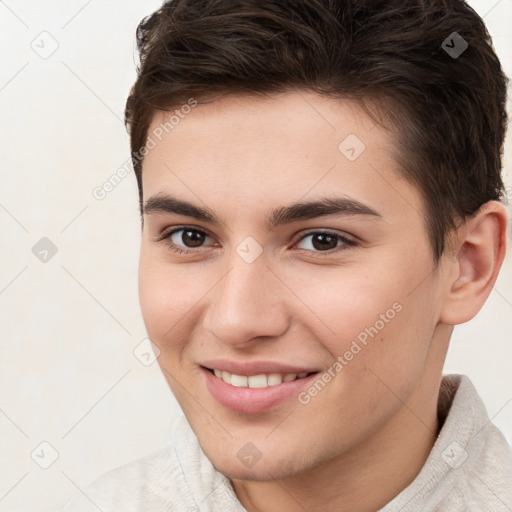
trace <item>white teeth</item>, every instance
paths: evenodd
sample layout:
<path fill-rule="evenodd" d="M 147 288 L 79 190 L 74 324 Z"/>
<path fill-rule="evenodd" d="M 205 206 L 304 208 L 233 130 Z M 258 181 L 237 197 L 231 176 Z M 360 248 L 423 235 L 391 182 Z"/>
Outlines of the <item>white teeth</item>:
<path fill-rule="evenodd" d="M 234 374 L 231 374 L 231 385 L 238 387 L 248 387 L 248 377 L 246 376 L 242 376 Z"/>
<path fill-rule="evenodd" d="M 267 387 L 267 377 L 264 373 L 259 375 L 249 376 L 248 379 L 248 387 L 253 388 L 262 388 Z M 233 379 L 234 375 L 233 377 L 232 375 L 232 381 Z"/>
<path fill-rule="evenodd" d="M 283 381 L 282 375 L 281 374 L 273 373 L 271 374 L 269 374 L 267 378 L 268 382 L 268 385 L 271 386 L 281 384 Z"/>
<path fill-rule="evenodd" d="M 236 387 L 263 388 L 278 385 L 284 382 L 290 382 L 298 378 L 303 378 L 307 376 L 309 372 L 302 372 L 298 374 L 293 373 L 289 374 L 272 373 L 268 374 L 262 374 L 247 376 L 232 374 L 226 371 L 221 371 L 217 369 L 214 369 L 215 376 L 223 380 L 223 381 Z"/>

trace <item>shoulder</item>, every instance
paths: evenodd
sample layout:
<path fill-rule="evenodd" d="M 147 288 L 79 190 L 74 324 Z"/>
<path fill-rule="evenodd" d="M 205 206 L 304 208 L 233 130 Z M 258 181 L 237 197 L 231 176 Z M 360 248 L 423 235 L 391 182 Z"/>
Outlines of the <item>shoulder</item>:
<path fill-rule="evenodd" d="M 107 512 L 122 510 L 126 512 L 136 511 L 179 510 L 186 498 L 187 488 L 181 484 L 184 480 L 182 471 L 173 446 L 169 445 L 157 451 L 119 467 L 111 470 L 100 477 L 70 500 L 59 512 L 96 512 L 100 510 Z"/>
<path fill-rule="evenodd" d="M 465 376 L 447 376 L 444 380 L 446 387 L 452 385 L 455 391 L 447 418 L 433 452 L 444 467 L 444 481 L 439 484 L 438 495 L 444 495 L 439 504 L 444 506 L 449 505 L 446 510 L 481 510 L 508 511 L 512 505 L 512 450 L 504 435 L 492 422 L 483 403 L 471 381 Z"/>
<path fill-rule="evenodd" d="M 496 512 L 507 512 L 512 510 L 512 449 L 503 435 L 494 424 L 490 423 L 479 432 L 475 432 L 474 437 L 464 447 L 455 441 L 445 447 L 441 455 L 449 468 L 444 495 L 439 504 L 447 507 L 446 510 L 461 512 L 468 510 L 492 510 Z"/>
<path fill-rule="evenodd" d="M 178 512 L 205 510 L 234 510 L 243 512 L 245 510 L 240 504 L 229 481 L 224 475 L 217 471 L 202 450 L 198 440 L 185 417 L 181 413 L 174 424 L 171 436 L 171 444 L 148 455 L 106 473 L 79 493 L 60 510 L 60 512 L 136 512 Z"/>
<path fill-rule="evenodd" d="M 472 383 L 466 376 L 456 375 L 444 376 L 440 391 L 438 412 L 443 426 L 424 466 L 413 482 L 384 508 L 380 512 L 415 512 L 419 510 L 429 511 L 458 512 L 489 510 L 496 512 L 507 512 L 512 510 L 512 450 L 504 436 L 489 418 L 485 407 Z"/>

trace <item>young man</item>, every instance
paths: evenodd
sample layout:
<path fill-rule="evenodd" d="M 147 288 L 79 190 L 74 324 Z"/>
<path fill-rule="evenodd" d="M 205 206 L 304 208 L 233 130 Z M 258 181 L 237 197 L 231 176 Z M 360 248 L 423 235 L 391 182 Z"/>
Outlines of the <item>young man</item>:
<path fill-rule="evenodd" d="M 264 512 L 333 511 L 512 511 L 512 453 L 505 438 L 491 422 L 470 380 L 463 376 L 441 376 L 453 326 L 473 319 L 488 297 L 504 258 L 508 221 L 502 198 L 501 155 L 506 121 L 505 104 L 506 81 L 482 20 L 463 0 L 404 1 L 292 0 L 174 0 L 142 22 L 137 32 L 142 63 L 126 109 L 143 222 L 139 277 L 141 307 L 149 337 L 159 351 L 159 364 L 184 414 L 176 421 L 170 446 L 102 476 L 63 510 Z"/>

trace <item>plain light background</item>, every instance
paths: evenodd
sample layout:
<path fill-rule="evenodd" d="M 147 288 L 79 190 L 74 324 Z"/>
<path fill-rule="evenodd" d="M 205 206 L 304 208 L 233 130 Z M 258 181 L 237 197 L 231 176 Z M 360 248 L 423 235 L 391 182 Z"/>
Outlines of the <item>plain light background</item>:
<path fill-rule="evenodd" d="M 159 1 L 82 0 L 54 1 L 0 0 L 0 83 L 1 141 L 0 234 L 1 238 L 0 295 L 1 355 L 0 370 L 0 511 L 52 511 L 104 472 L 166 445 L 178 408 L 156 363 L 146 366 L 144 339 L 146 335 L 138 304 L 137 271 L 140 230 L 135 177 L 131 173 L 100 202 L 91 193 L 126 163 L 129 153 L 128 138 L 122 121 L 125 98 L 135 78 L 135 29 L 139 20 L 161 5 Z M 512 258 L 509 252 L 506 264 L 486 306 L 474 320 L 455 329 L 446 365 L 446 373 L 464 373 L 472 379 L 494 421 L 512 443 Z M 512 77 L 511 33 L 512 0 L 470 2 L 486 21 L 507 74 Z M 52 241 L 58 252 L 43 263 L 31 250 L 44 236 Z M 509 135 L 504 172 L 512 192 Z"/>

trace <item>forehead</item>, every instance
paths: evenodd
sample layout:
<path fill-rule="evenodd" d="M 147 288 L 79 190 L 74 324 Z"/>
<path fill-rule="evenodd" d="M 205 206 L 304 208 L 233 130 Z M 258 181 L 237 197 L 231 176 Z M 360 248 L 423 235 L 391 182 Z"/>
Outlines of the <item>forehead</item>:
<path fill-rule="evenodd" d="M 305 91 L 283 93 L 266 98 L 243 96 L 225 96 L 212 102 L 188 108 L 177 107 L 171 112 L 160 112 L 154 116 L 147 136 L 154 142 L 143 163 L 143 190 L 145 199 L 160 192 L 170 191 L 189 200 L 207 200 L 212 207 L 227 208 L 227 200 L 233 208 L 238 200 L 238 212 L 244 216 L 249 208 L 257 208 L 336 193 L 379 206 L 385 211 L 392 206 L 403 214 L 412 207 L 419 211 L 421 199 L 417 191 L 402 178 L 395 159 L 395 146 L 393 134 L 375 123 L 357 102 L 329 98 Z"/>
<path fill-rule="evenodd" d="M 169 145 L 173 138 L 176 146 L 185 143 L 188 150 L 196 144 L 196 155 L 188 154 L 196 159 L 208 158 L 215 153 L 220 158 L 220 152 L 230 161 L 237 157 L 243 161 L 245 151 L 266 148 L 266 152 L 259 156 L 266 160 L 277 159 L 281 156 L 295 156 L 298 160 L 307 157 L 337 157 L 340 151 L 339 144 L 350 134 L 353 140 L 365 138 L 374 148 L 393 149 L 391 134 L 380 129 L 374 131 L 375 124 L 357 102 L 349 100 L 337 100 L 306 91 L 297 91 L 271 95 L 264 98 L 245 95 L 228 95 L 207 103 L 200 103 L 190 108 L 185 104 L 176 107 L 170 112 L 158 112 L 154 115 L 147 136 Z M 346 156 L 353 158 L 358 156 L 347 153 Z M 184 140 L 193 135 L 193 140 Z M 362 147 L 355 147 L 360 153 Z"/>

